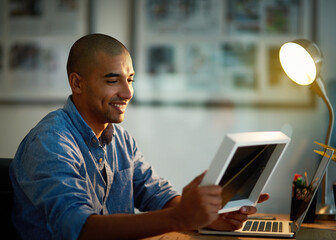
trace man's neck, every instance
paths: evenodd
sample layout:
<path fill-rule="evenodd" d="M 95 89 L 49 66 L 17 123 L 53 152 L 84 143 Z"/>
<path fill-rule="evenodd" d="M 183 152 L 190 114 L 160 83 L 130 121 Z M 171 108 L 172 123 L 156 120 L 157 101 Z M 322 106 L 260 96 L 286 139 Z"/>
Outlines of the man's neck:
<path fill-rule="evenodd" d="M 98 140 L 101 136 L 101 135 L 105 129 L 108 125 L 108 123 L 105 123 L 99 124 L 95 122 L 91 121 L 91 119 L 86 116 L 83 116 L 81 113 L 81 117 L 82 116 L 84 120 L 89 126 L 93 131 L 95 134 Z"/>
<path fill-rule="evenodd" d="M 107 127 L 108 123 L 96 126 L 96 125 L 88 123 L 85 119 L 84 119 L 94 132 L 98 140 L 100 138 L 102 134 L 106 127 Z"/>
<path fill-rule="evenodd" d="M 91 118 L 89 114 L 88 114 L 81 108 L 80 104 L 77 104 L 73 96 L 72 98 L 73 102 L 77 109 L 80 114 L 84 120 L 93 131 L 98 139 L 99 139 L 102 133 L 106 128 L 108 125 L 108 123 L 99 123 Z"/>

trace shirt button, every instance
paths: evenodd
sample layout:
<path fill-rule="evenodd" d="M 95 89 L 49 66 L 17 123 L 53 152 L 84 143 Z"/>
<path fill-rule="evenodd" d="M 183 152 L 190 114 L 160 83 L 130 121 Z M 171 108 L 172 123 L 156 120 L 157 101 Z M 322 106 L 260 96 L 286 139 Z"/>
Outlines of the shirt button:
<path fill-rule="evenodd" d="M 99 158 L 98 162 L 99 160 L 99 163 L 101 163 L 103 159 L 101 158 Z"/>
<path fill-rule="evenodd" d="M 96 143 L 96 139 L 93 138 L 92 141 L 94 143 Z"/>

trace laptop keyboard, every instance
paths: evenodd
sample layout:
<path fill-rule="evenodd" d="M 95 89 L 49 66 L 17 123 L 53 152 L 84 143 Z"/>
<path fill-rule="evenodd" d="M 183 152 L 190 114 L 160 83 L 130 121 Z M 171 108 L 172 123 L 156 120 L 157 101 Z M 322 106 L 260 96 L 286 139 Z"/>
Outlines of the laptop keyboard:
<path fill-rule="evenodd" d="M 246 222 L 242 230 L 243 231 L 247 231 L 264 232 L 281 232 L 283 231 L 282 226 L 282 222 L 274 221 L 246 221 Z"/>

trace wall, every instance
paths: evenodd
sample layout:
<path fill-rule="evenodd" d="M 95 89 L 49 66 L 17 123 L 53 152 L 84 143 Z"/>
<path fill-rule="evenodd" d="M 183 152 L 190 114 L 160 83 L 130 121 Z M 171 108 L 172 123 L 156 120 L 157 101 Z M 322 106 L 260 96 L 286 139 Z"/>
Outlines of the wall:
<path fill-rule="evenodd" d="M 271 194 L 271 200 L 259 206 L 259 212 L 289 213 L 290 205 L 291 181 L 294 173 L 307 171 L 310 176 L 314 173 L 312 171 L 318 160 L 312 151 L 315 147 L 312 140 L 323 142 L 327 120 L 327 114 L 323 105 L 318 99 L 317 107 L 313 109 L 273 109 L 243 108 L 201 108 L 130 106 L 127 112 L 125 121 L 122 125 L 131 132 L 136 139 L 147 160 L 153 165 L 161 176 L 169 179 L 179 191 L 198 174 L 204 171 L 210 163 L 225 134 L 231 132 L 271 130 L 283 130 L 292 136 L 292 141 L 282 161 L 265 190 Z M 20 141 L 25 135 L 46 113 L 62 106 L 61 104 L 49 106 L 0 106 L 0 157 L 12 157 Z M 131 42 L 131 0 L 114 1 L 102 0 L 96 0 L 93 10 L 93 31 L 109 34 L 114 36 L 129 46 Z M 336 40 L 335 30 L 331 31 L 334 15 L 332 9 L 336 9 L 336 1 L 321 1 L 319 29 L 319 40 L 327 62 L 331 62 L 336 55 L 332 45 Z M 329 78 L 336 77 L 336 70 L 330 63 L 325 65 L 323 74 Z"/>

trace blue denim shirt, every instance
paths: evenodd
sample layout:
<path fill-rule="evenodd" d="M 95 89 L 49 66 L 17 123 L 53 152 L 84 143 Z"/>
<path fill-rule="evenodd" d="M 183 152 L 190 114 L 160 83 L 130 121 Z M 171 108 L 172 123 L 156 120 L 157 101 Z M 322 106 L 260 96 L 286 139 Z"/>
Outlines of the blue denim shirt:
<path fill-rule="evenodd" d="M 156 210 L 160 209 L 173 197 L 177 195 L 170 183 L 160 178 L 146 161 L 139 150 L 135 141 L 128 132 L 118 125 L 111 125 L 113 135 L 111 141 L 100 141 L 78 112 L 70 97 L 69 97 L 63 109 L 59 109 L 49 114 L 37 124 L 24 139 L 19 147 L 10 169 L 10 175 L 14 190 L 14 206 L 12 218 L 18 233 L 22 239 L 77 239 L 86 219 L 92 214 L 134 213 L 134 208 L 144 211 Z"/>

